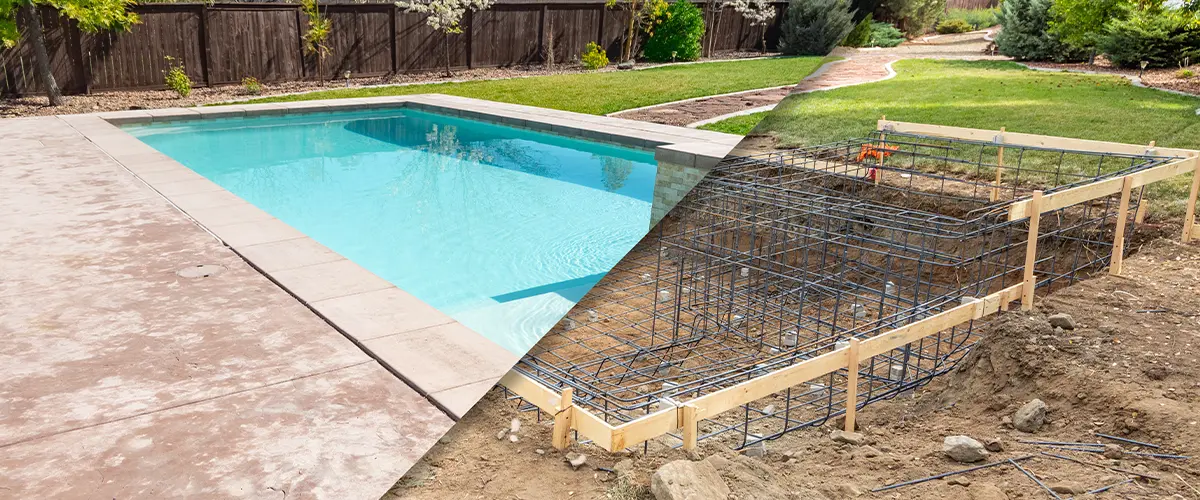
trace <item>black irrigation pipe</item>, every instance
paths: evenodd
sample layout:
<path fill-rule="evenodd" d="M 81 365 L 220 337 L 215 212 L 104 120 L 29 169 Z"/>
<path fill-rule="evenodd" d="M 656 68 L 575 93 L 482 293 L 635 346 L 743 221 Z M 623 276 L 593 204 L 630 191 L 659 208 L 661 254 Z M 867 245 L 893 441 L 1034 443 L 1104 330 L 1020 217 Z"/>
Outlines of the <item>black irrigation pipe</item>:
<path fill-rule="evenodd" d="M 1069 461 L 1080 464 L 1104 469 L 1140 477 L 1144 479 L 1157 481 L 1161 479 L 1160 477 L 1131 470 L 1086 461 L 1061 455 L 1045 452 L 1039 452 L 1043 455 L 1054 458 Z"/>
<path fill-rule="evenodd" d="M 1031 454 L 1015 458 L 990 463 L 956 471 L 949 472 L 927 477 L 894 484 L 874 489 L 870 492 L 879 492 L 939 479 L 983 469 L 1007 464 L 1032 458 L 1035 456 Z"/>
<path fill-rule="evenodd" d="M 1012 458 L 1007 461 L 1010 463 L 1026 476 L 1034 481 L 1054 498 L 1058 500 L 1062 500 L 1062 498 L 1055 492 L 1047 486 L 1033 474 L 1018 464 Z"/>
<path fill-rule="evenodd" d="M 1130 483 L 1134 481 L 1133 479 L 1125 479 L 1125 480 L 1106 486 L 1086 492 L 1085 495 L 1092 495 L 1100 493 L 1116 487 L 1122 485 Z"/>
<path fill-rule="evenodd" d="M 1100 433 L 1094 433 L 1095 436 L 1107 439 L 1141 446 L 1154 449 L 1161 449 L 1160 445 L 1144 442 L 1134 440 L 1111 435 L 1104 434 Z"/>

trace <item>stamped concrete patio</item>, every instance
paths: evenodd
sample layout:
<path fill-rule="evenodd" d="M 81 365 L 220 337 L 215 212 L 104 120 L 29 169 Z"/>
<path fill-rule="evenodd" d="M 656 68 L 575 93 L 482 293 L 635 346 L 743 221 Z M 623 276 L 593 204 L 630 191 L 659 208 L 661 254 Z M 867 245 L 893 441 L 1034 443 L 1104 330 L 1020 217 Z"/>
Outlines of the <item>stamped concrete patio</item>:
<path fill-rule="evenodd" d="M 107 119 L 153 120 L 321 110 L 330 104 L 302 103 L 286 107 L 271 105 L 35 118 L 0 121 L 0 380 L 0 497 L 34 498 L 248 497 L 379 498 L 516 360 L 515 356 L 115 128 Z M 542 110 L 457 99 L 452 104 L 520 126 L 557 127 L 598 138 L 655 144 L 661 161 L 690 166 L 717 161 L 737 139 L 687 129 L 679 136 L 659 125 L 630 123 L 652 129 L 620 127 L 624 121 L 594 116 L 590 124 Z M 389 104 L 443 103 L 446 99 L 416 96 Z M 378 106 L 388 100 L 344 100 L 333 106 Z"/>
<path fill-rule="evenodd" d="M 453 420 L 383 368 L 350 341 L 219 242 L 57 117 L 0 121 L 0 380 L 0 496 L 10 498 L 282 497 L 295 494 L 343 498 L 377 498 L 453 424 Z"/>

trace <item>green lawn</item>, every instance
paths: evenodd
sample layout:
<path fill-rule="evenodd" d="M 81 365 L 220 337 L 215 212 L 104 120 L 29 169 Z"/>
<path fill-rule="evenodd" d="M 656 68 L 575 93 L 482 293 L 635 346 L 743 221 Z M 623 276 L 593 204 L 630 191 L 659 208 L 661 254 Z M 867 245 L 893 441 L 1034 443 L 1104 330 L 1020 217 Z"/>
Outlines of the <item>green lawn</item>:
<path fill-rule="evenodd" d="M 776 57 L 776 58 L 677 65 L 643 70 L 594 73 L 582 73 L 499 80 L 317 91 L 303 94 L 262 98 L 245 101 L 251 103 L 283 102 L 322 99 L 437 93 L 564 110 L 597 115 L 684 99 L 796 83 L 817 69 L 826 59 L 818 57 Z"/>
<path fill-rule="evenodd" d="M 894 65 L 899 76 L 887 81 L 787 97 L 773 112 L 733 118 L 703 128 L 744 135 L 750 133 L 774 136 L 781 147 L 811 145 L 864 136 L 873 130 L 881 114 L 893 120 L 988 129 L 1006 127 L 1010 131 L 1142 144 L 1155 140 L 1162 146 L 1200 149 L 1200 98 L 1176 95 L 1133 86 L 1123 77 L 1037 72 L 1009 62 L 905 60 Z M 1186 193 L 1188 180 L 1180 179 L 1151 189 L 1155 203 L 1178 213 Z"/>

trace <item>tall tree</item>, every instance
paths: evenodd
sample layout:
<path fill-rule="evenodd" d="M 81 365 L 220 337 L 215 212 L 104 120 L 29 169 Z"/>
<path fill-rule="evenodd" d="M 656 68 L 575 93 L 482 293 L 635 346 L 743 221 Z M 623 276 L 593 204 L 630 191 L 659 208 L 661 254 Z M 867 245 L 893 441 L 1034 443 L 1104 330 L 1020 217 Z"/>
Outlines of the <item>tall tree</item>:
<path fill-rule="evenodd" d="M 128 31 L 138 20 L 137 15 L 127 10 L 135 0 L 0 0 L 0 42 L 6 47 L 12 47 L 22 40 L 34 51 L 34 68 L 52 107 L 64 104 L 62 93 L 51 71 L 49 51 L 39 10 L 40 6 L 50 7 L 69 19 L 74 20 L 80 29 L 89 33 L 104 31 Z M 23 19 L 23 30 L 18 28 L 17 18 Z"/>
<path fill-rule="evenodd" d="M 494 4 L 493 0 L 399 0 L 395 4 L 409 12 L 422 13 L 427 15 L 426 24 L 432 28 L 443 33 L 443 44 L 446 76 L 452 76 L 449 37 L 453 34 L 461 34 L 463 30 L 461 23 L 463 18 L 468 11 L 475 12 L 488 9 Z"/>
<path fill-rule="evenodd" d="M 776 17 L 776 10 L 769 0 L 731 0 L 725 4 L 732 6 L 734 10 L 742 15 L 744 19 L 750 21 L 751 26 L 756 26 L 760 28 L 760 47 L 762 52 L 766 52 L 766 31 L 771 22 Z"/>
<path fill-rule="evenodd" d="M 1126 19 L 1135 5 L 1134 0 L 1055 0 L 1050 9 L 1049 30 L 1063 42 L 1076 48 L 1094 51 L 1105 24 L 1111 19 Z"/>

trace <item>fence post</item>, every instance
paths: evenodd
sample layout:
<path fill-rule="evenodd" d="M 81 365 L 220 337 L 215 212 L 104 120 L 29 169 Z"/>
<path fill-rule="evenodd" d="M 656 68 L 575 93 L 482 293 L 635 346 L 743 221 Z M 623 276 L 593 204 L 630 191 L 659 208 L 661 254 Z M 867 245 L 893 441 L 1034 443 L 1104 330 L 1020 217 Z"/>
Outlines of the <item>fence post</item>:
<path fill-rule="evenodd" d="M 202 73 L 206 86 L 213 86 L 211 71 L 212 58 L 211 51 L 211 42 L 209 5 L 205 2 L 199 6 L 201 15 L 200 19 L 201 27 L 200 31 L 201 43 L 201 49 Z"/>
<path fill-rule="evenodd" d="M 1036 263 L 1037 243 L 1040 220 L 1041 204 L 1043 192 L 1039 190 L 1033 192 L 1027 211 L 1029 215 L 1029 227 L 1027 239 L 1022 296 L 1022 311 L 1029 311 L 1033 309 L 1035 284 L 1034 267 Z"/>
<path fill-rule="evenodd" d="M 1193 167 L 1193 177 L 1185 215 L 1182 242 L 1186 243 L 1191 241 L 1194 224 L 1195 214 L 1198 194 L 1200 194 L 1200 157 L 1192 157 Z"/>
<path fill-rule="evenodd" d="M 562 390 L 559 404 L 554 415 L 554 422 L 552 430 L 552 444 L 555 449 L 562 450 L 569 446 L 570 441 L 569 437 L 572 425 L 574 412 L 573 399 L 573 389 L 568 387 Z"/>
<path fill-rule="evenodd" d="M 848 353 L 848 367 L 845 412 L 844 427 L 845 432 L 854 432 L 857 407 L 857 394 L 859 359 L 859 339 L 855 338 L 851 338 L 849 342 Z"/>
<path fill-rule="evenodd" d="M 1131 194 L 1133 178 L 1129 176 L 1124 176 L 1122 183 L 1122 189 L 1117 216 L 1112 254 L 1110 261 L 1110 275 L 1121 275 L 1123 268 L 1123 256 L 1125 236 L 1125 231 Z"/>
<path fill-rule="evenodd" d="M 393 4 L 389 12 L 390 38 L 391 72 L 392 76 L 398 74 L 399 68 L 399 60 L 397 36 L 397 12 L 399 7 Z"/>

